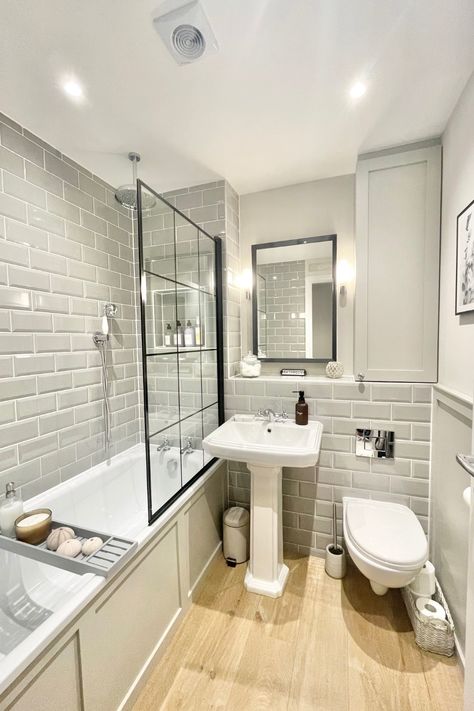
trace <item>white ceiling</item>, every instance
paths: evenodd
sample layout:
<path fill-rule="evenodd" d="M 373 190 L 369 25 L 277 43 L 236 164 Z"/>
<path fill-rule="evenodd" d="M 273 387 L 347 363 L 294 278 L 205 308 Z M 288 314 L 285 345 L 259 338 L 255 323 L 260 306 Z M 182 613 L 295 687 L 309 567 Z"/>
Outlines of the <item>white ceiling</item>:
<path fill-rule="evenodd" d="M 130 149 L 142 152 L 141 176 L 159 192 L 224 177 L 241 193 L 249 192 L 352 172 L 358 153 L 440 134 L 474 66 L 474 0 L 201 0 L 220 45 L 219 52 L 192 65 L 178 66 L 168 54 L 151 23 L 157 0 L 0 0 L 0 110 L 113 184 L 131 181 L 126 155 Z M 59 90 L 60 81 L 70 74 L 83 82 L 87 99 L 81 106 L 72 102 Z M 352 82 L 362 79 L 368 83 L 368 93 L 356 103 L 347 95 Z"/>

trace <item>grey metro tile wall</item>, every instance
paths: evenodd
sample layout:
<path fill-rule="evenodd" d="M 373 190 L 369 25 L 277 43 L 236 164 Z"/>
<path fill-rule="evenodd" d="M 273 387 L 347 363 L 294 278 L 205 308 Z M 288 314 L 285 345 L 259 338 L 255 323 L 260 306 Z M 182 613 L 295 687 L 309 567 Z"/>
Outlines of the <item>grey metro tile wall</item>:
<path fill-rule="evenodd" d="M 271 407 L 277 411 L 285 410 L 293 417 L 295 397 L 292 390 L 305 389 L 311 419 L 321 421 L 324 428 L 319 463 L 315 468 L 284 468 L 283 473 L 283 509 L 284 541 L 286 549 L 322 555 L 327 544 L 331 542 L 330 527 L 332 503 L 336 502 L 338 519 L 338 535 L 342 536 L 342 498 L 348 496 L 397 502 L 410 506 L 427 532 L 428 527 L 430 434 L 431 422 L 431 385 L 353 384 L 318 381 L 251 380 L 233 378 L 226 381 L 226 418 L 236 414 L 254 413 L 261 407 Z M 372 460 L 355 457 L 355 431 L 358 427 L 391 429 L 395 432 L 395 458 L 391 460 Z M 245 463 L 228 462 L 229 505 L 250 506 L 250 476 Z"/>
<path fill-rule="evenodd" d="M 110 301 L 118 304 L 119 315 L 112 325 L 109 360 L 109 370 L 112 419 L 112 455 L 139 442 L 141 413 L 138 400 L 138 374 L 136 268 L 131 214 L 115 201 L 112 187 L 0 113 L 0 496 L 7 481 L 14 480 L 21 486 L 24 497 L 31 496 L 87 469 L 105 459 L 101 395 L 101 377 L 98 354 L 90 336 L 99 328 L 104 303 Z"/>

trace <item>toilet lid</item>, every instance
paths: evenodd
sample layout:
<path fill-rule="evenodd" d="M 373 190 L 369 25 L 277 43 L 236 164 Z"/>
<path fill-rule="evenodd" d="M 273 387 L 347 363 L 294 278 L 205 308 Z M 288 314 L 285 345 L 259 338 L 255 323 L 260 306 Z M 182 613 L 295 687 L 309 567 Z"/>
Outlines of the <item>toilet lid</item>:
<path fill-rule="evenodd" d="M 345 503 L 345 519 L 347 532 L 358 548 L 372 558 L 382 563 L 387 563 L 402 567 L 415 567 L 424 563 L 427 558 L 428 552 L 427 540 L 423 530 L 414 513 L 406 506 L 389 502 L 385 502 L 356 499 L 347 499 Z"/>

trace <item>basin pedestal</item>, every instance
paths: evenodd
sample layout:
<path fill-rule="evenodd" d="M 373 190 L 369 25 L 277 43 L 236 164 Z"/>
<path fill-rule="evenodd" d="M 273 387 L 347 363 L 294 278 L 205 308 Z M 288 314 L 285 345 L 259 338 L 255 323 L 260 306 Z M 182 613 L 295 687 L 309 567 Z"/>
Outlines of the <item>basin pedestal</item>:
<path fill-rule="evenodd" d="M 276 598 L 282 595 L 290 569 L 283 562 L 282 500 L 282 467 L 256 465 L 248 462 L 248 467 L 250 471 L 251 486 L 250 559 L 245 578 L 245 586 L 248 591 Z"/>

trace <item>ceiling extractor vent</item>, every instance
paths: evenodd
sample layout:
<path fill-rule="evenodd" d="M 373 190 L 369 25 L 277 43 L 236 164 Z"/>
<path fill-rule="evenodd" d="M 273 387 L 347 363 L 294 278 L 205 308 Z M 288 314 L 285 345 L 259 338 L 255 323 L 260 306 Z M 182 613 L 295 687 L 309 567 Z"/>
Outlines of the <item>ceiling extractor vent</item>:
<path fill-rule="evenodd" d="M 216 39 L 199 0 L 193 0 L 187 3 L 180 0 L 168 0 L 165 4 L 161 5 L 153 21 L 154 26 L 172 56 L 178 64 L 185 64 L 193 62 L 205 55 L 217 52 L 218 46 Z"/>

